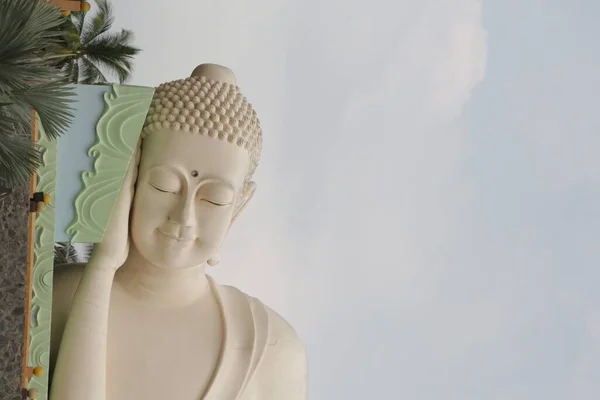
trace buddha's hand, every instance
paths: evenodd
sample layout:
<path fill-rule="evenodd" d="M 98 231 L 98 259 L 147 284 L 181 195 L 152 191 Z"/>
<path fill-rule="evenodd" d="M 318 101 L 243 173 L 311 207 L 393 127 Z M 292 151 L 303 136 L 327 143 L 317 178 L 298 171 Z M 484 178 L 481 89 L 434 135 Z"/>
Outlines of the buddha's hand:
<path fill-rule="evenodd" d="M 141 140 L 137 145 L 116 200 L 109 218 L 102 242 L 95 245 L 90 260 L 88 264 L 95 268 L 106 269 L 115 271 L 124 264 L 128 256 L 130 244 L 129 231 L 129 218 L 135 190 L 135 183 L 137 178 L 138 166 L 140 158 L 140 152 Z"/>

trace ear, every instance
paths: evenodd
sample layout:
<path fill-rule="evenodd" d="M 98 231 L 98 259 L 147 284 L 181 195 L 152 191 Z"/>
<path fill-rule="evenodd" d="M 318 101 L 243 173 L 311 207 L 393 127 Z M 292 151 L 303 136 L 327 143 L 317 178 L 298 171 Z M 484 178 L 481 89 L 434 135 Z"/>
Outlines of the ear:
<path fill-rule="evenodd" d="M 250 200 L 253 196 L 256 190 L 257 186 L 255 182 L 251 181 L 246 184 L 242 194 L 242 198 L 240 201 L 238 206 L 233 215 L 231 223 L 233 223 Z"/>

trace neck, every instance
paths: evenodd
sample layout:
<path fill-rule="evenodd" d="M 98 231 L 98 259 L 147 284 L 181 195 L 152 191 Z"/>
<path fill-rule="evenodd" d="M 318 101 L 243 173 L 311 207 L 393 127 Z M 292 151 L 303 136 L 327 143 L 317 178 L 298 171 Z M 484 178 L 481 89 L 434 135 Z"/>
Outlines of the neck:
<path fill-rule="evenodd" d="M 181 307 L 192 304 L 204 297 L 212 295 L 210 284 L 206 275 L 204 264 L 193 267 L 181 269 L 170 269 L 157 266 L 145 260 L 132 244 L 127 260 L 124 265 L 117 270 L 115 280 L 126 292 L 144 302 L 154 306 L 169 307 Z"/>

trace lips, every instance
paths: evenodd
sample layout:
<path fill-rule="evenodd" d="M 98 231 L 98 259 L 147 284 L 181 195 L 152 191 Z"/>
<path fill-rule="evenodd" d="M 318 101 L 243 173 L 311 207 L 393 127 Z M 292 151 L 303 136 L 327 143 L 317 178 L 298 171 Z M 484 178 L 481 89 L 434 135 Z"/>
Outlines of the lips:
<path fill-rule="evenodd" d="M 166 233 L 160 229 L 158 229 L 159 232 L 165 236 L 173 240 L 175 240 L 179 242 L 188 242 L 193 240 L 192 238 L 188 238 L 178 237 L 174 235 Z"/>

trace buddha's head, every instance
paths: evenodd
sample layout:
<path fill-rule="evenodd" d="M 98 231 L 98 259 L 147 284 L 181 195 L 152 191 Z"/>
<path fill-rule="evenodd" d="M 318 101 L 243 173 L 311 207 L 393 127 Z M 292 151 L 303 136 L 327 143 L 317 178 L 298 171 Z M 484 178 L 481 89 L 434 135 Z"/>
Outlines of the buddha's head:
<path fill-rule="evenodd" d="M 205 64 L 196 68 L 190 78 L 161 84 L 156 91 L 142 133 L 142 148 L 131 218 L 131 236 L 133 244 L 142 256 L 156 266 L 166 268 L 186 268 L 209 262 L 217 257 L 224 239 L 232 223 L 252 197 L 256 187 L 251 178 L 258 164 L 262 142 L 261 128 L 255 112 L 235 84 L 233 73 L 227 68 L 211 64 Z"/>

